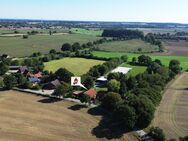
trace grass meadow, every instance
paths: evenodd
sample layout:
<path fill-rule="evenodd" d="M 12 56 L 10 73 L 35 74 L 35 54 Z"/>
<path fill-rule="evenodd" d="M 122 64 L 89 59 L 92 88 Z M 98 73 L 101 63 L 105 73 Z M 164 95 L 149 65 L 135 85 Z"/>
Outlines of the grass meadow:
<path fill-rule="evenodd" d="M 101 36 L 103 31 L 104 30 L 96 29 L 90 29 L 76 28 L 72 28 L 69 30 L 73 33 L 79 34 L 83 34 L 97 36 Z"/>
<path fill-rule="evenodd" d="M 132 70 L 125 75 L 129 76 L 136 76 L 137 74 L 142 73 L 146 71 L 146 67 L 144 66 L 133 66 L 126 63 L 124 64 L 122 64 L 121 67 L 125 67 L 132 68 Z"/>
<path fill-rule="evenodd" d="M 56 60 L 45 63 L 45 69 L 50 71 L 54 72 L 60 68 L 65 68 L 74 74 L 74 75 L 79 76 L 80 76 L 88 72 L 90 68 L 96 65 L 98 65 L 104 63 L 104 61 L 95 60 L 91 59 L 77 58 L 63 58 L 65 59 Z"/>
<path fill-rule="evenodd" d="M 158 46 L 152 45 L 149 43 L 147 43 L 141 40 L 135 39 L 131 40 L 123 41 L 116 41 L 104 43 L 98 46 L 99 49 L 105 51 L 116 51 L 131 52 L 139 52 L 138 49 L 140 48 L 143 50 L 140 52 L 152 52 L 157 51 L 159 50 Z"/>
<path fill-rule="evenodd" d="M 2 53 L 6 53 L 13 57 L 22 57 L 31 55 L 34 52 L 48 53 L 50 49 L 55 49 L 58 51 L 60 51 L 62 44 L 67 43 L 71 43 L 78 42 L 82 44 L 82 43 L 86 43 L 90 41 L 94 41 L 98 39 L 98 37 L 94 36 L 87 35 L 81 34 L 65 34 L 63 35 L 51 35 L 53 36 L 47 35 L 35 35 L 29 36 L 29 38 L 28 39 L 24 39 L 21 37 L 0 37 L 0 52 Z"/>
<path fill-rule="evenodd" d="M 170 60 L 176 59 L 176 60 L 180 61 L 181 65 L 181 66 L 184 70 L 188 69 L 188 57 L 184 56 L 159 56 L 157 55 L 145 54 L 148 55 L 154 60 L 154 59 L 158 59 L 161 60 L 164 65 L 167 66 L 169 65 Z M 131 61 L 133 57 L 137 57 L 141 55 L 141 54 L 126 53 L 122 52 L 110 52 L 98 51 L 94 51 L 93 54 L 95 56 L 102 57 L 111 58 L 115 57 L 119 57 L 123 55 L 127 55 L 129 59 L 129 61 Z"/>

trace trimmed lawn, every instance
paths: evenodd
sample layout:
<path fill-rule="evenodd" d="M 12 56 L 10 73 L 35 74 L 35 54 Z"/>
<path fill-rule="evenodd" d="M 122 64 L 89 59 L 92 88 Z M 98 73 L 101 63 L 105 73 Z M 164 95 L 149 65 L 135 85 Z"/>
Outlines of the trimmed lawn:
<path fill-rule="evenodd" d="M 45 69 L 50 71 L 54 72 L 60 68 L 65 68 L 71 72 L 75 75 L 80 76 L 88 72 L 90 68 L 96 65 L 102 64 L 105 62 L 103 61 L 95 60 L 91 59 L 77 58 L 63 58 L 65 59 L 56 60 L 45 63 Z"/>

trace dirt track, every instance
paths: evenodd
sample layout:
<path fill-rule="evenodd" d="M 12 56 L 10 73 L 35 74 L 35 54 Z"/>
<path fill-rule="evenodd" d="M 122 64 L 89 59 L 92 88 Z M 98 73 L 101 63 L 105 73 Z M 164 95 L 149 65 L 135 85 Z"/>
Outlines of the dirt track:
<path fill-rule="evenodd" d="M 183 137 L 182 136 L 188 135 L 188 115 L 187 117 L 188 111 L 188 102 L 187 104 L 188 98 L 188 73 L 183 73 L 170 85 L 164 94 L 162 101 L 156 112 L 155 118 L 153 122 L 154 127 L 155 126 L 158 126 L 164 130 L 166 135 L 167 139 Z"/>
<path fill-rule="evenodd" d="M 8 91 L 6 92 L 0 92 L 0 141 L 87 141 L 108 140 L 105 138 L 97 138 L 94 134 L 93 136 L 91 132 L 93 128 L 97 127 L 101 117 L 100 115 L 93 115 L 89 114 L 87 108 L 80 108 L 77 104 L 65 101 L 56 101 L 52 103 L 48 98 L 12 91 Z M 121 138 L 117 140 L 133 141 L 133 137 L 127 134 Z"/>

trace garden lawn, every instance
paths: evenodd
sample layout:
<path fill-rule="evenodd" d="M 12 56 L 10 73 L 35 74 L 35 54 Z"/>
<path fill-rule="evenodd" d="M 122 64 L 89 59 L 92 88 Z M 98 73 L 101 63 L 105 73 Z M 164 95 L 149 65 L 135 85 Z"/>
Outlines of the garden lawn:
<path fill-rule="evenodd" d="M 146 67 L 144 66 L 133 66 L 126 63 L 125 63 L 120 66 L 122 67 L 126 67 L 131 68 L 133 69 L 126 74 L 128 76 L 135 76 L 140 73 L 142 73 L 146 71 Z"/>

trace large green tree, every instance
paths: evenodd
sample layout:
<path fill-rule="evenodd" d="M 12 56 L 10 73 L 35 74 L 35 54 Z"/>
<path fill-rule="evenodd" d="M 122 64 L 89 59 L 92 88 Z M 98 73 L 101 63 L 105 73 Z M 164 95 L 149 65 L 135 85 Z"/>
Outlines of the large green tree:
<path fill-rule="evenodd" d="M 83 83 L 85 87 L 89 89 L 93 87 L 94 85 L 94 81 L 92 77 L 90 76 L 86 76 L 86 77 Z"/>
<path fill-rule="evenodd" d="M 63 43 L 61 50 L 64 51 L 72 51 L 72 47 L 71 44 L 67 43 L 65 43 L 64 45 Z"/>
<path fill-rule="evenodd" d="M 0 75 L 4 75 L 8 70 L 8 66 L 2 62 L 0 64 Z"/>
<path fill-rule="evenodd" d="M 114 92 L 118 93 L 120 88 L 120 82 L 114 79 L 112 80 L 107 83 L 107 87 L 109 92 Z"/>
<path fill-rule="evenodd" d="M 136 114 L 134 108 L 133 108 L 128 105 L 124 103 L 121 102 L 117 104 L 113 114 L 114 114 L 114 116 L 116 120 L 117 121 L 121 124 L 121 128 L 123 126 L 124 128 L 130 130 L 128 129 L 133 129 L 134 125 L 135 127 L 136 119 Z"/>
<path fill-rule="evenodd" d="M 69 83 L 71 79 L 72 76 L 74 76 L 74 74 L 70 72 L 66 69 L 65 68 L 62 68 L 58 69 L 55 73 L 55 77 L 61 81 L 63 81 Z"/>
<path fill-rule="evenodd" d="M 15 86 L 17 85 L 17 81 L 15 76 L 11 75 L 5 75 L 4 80 L 3 78 L 4 84 L 6 89 L 11 89 Z"/>
<path fill-rule="evenodd" d="M 171 60 L 169 64 L 169 69 L 173 72 L 177 74 L 181 71 L 181 69 L 180 62 L 177 60 Z"/>
<path fill-rule="evenodd" d="M 121 101 L 122 100 L 120 95 L 117 93 L 109 92 L 111 93 L 109 93 L 103 98 L 101 106 L 106 109 L 110 111 L 113 111 L 115 108 L 117 103 Z"/>

